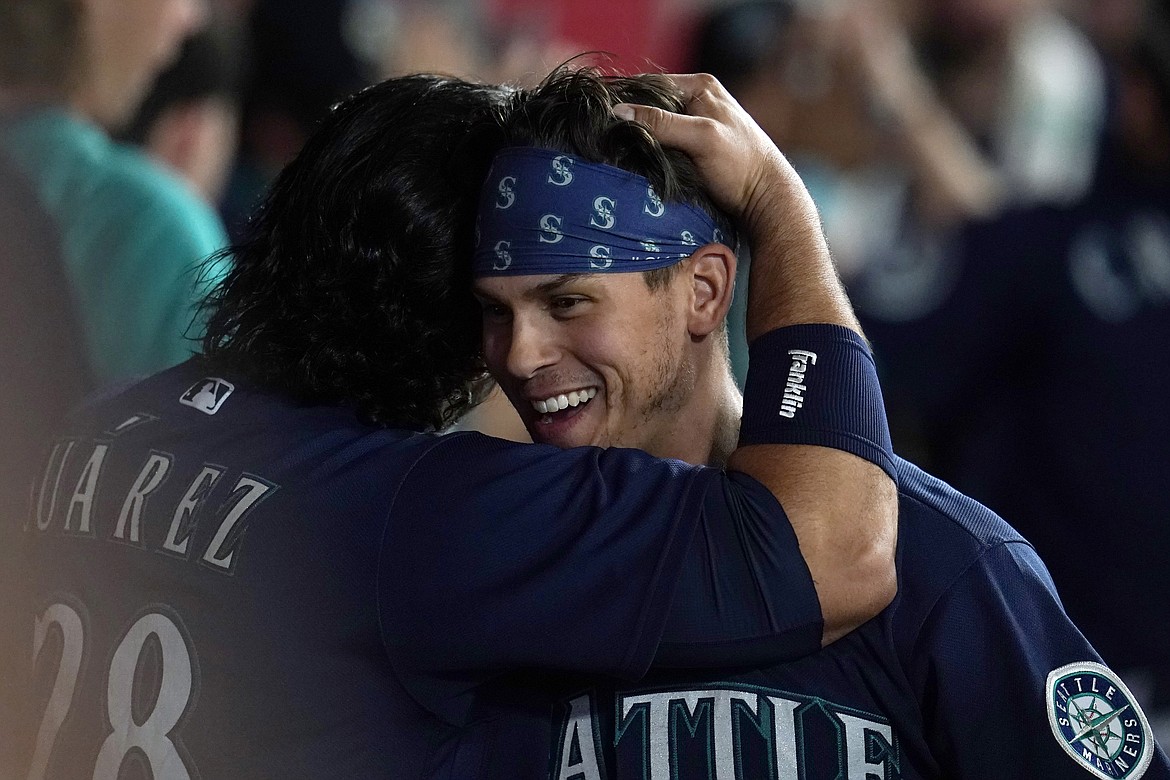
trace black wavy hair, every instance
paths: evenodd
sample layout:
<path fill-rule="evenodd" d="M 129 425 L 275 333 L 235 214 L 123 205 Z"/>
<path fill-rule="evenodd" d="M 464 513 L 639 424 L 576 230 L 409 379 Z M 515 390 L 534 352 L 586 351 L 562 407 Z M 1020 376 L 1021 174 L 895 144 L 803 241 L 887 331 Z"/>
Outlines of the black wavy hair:
<path fill-rule="evenodd" d="M 476 194 L 497 144 L 491 111 L 508 92 L 447 77 L 416 75 L 390 79 L 357 93 L 331 109 L 294 160 L 282 171 L 249 224 L 248 238 L 221 254 L 232 258 L 232 269 L 203 303 L 208 323 L 202 347 L 203 357 L 303 403 L 348 405 L 371 424 L 415 429 L 442 428 L 477 402 L 477 381 L 484 376 L 480 343 L 480 310 L 470 293 L 470 252 Z"/>
<path fill-rule="evenodd" d="M 665 75 L 641 74 L 630 76 L 606 75 L 596 68 L 571 69 L 562 65 L 534 88 L 515 92 L 496 112 L 506 145 L 542 147 L 574 154 L 589 161 L 612 165 L 645 177 L 665 201 L 689 203 L 703 209 L 712 216 L 731 247 L 736 249 L 736 231 L 730 218 L 716 207 L 707 194 L 693 163 L 686 154 L 662 146 L 643 124 L 616 118 L 611 109 L 619 102 L 643 104 L 681 113 L 686 108 L 677 87 Z M 656 289 L 678 269 L 677 265 L 645 272 L 647 283 Z"/>

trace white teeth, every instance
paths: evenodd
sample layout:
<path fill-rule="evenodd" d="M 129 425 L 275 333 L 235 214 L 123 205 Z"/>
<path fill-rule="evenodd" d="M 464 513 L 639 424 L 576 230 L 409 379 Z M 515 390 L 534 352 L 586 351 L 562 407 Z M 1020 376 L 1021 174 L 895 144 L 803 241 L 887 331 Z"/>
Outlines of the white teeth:
<path fill-rule="evenodd" d="M 551 397 L 543 400 L 533 401 L 532 405 L 535 410 L 542 414 L 555 412 L 572 407 L 576 407 L 587 402 L 596 396 L 597 388 L 587 388 Z"/>

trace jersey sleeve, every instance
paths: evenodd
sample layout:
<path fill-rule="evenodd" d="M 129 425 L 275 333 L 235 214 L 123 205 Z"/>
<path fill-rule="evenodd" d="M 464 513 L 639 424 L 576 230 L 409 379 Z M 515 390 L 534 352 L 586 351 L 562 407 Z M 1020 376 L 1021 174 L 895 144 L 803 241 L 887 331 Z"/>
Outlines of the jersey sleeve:
<path fill-rule="evenodd" d="M 637 450 L 582 448 L 565 451 L 539 445 L 516 445 L 476 434 L 453 434 L 421 458 L 405 479 L 389 516 L 379 569 L 379 606 L 387 650 L 400 675 L 420 681 L 428 700 L 459 701 L 461 692 L 488 676 L 530 670 L 641 678 L 654 662 L 664 636 L 671 638 L 663 660 L 699 667 L 719 666 L 764 652 L 778 661 L 819 648 L 822 615 L 792 530 L 777 502 L 760 502 L 756 491 L 768 491 L 748 477 L 651 457 Z"/>
<path fill-rule="evenodd" d="M 1045 567 L 1032 548 L 1024 542 L 1014 541 L 991 547 L 951 586 L 928 618 L 910 660 L 922 707 L 924 733 L 940 766 L 940 775 L 952 778 L 1120 777 L 1143 760 L 1151 762 L 1148 777 L 1170 777 L 1164 754 L 1158 749 L 1137 703 L 1065 613 Z"/>
<path fill-rule="evenodd" d="M 747 474 L 730 472 L 707 490 L 698 526 L 678 578 L 678 584 L 654 660 L 655 666 L 692 669 L 764 666 L 797 658 L 819 649 L 823 630 L 823 621 L 811 575 L 799 550 L 799 542 L 776 497 L 762 484 Z"/>

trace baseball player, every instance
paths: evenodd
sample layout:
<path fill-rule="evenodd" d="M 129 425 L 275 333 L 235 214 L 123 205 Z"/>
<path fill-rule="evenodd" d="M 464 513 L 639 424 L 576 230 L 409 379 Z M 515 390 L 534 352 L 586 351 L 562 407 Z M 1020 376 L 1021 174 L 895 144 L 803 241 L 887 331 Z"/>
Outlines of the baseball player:
<path fill-rule="evenodd" d="M 789 217 L 808 213 L 804 191 L 782 170 L 761 165 L 731 127 L 720 147 L 726 163 L 711 186 L 735 205 L 753 231 L 776 297 L 755 307 L 756 319 L 785 342 L 759 361 L 788 371 L 787 349 L 806 345 L 800 323 L 821 322 L 843 340 L 832 384 L 841 417 L 826 428 L 757 426 L 752 446 L 730 451 L 726 471 L 626 450 L 518 445 L 472 433 L 433 433 L 470 403 L 468 387 L 481 373 L 478 308 L 469 293 L 474 202 L 496 135 L 487 119 L 505 93 L 455 80 L 418 76 L 389 80 L 337 106 L 276 183 L 212 299 L 202 356 L 92 404 L 68 421 L 48 451 L 24 523 L 16 559 L 22 590 L 3 594 L 4 625 L 28 653 L 0 664 L 12 673 L 2 703 L 16 710 L 0 731 L 17 777 L 44 778 L 525 778 L 545 775 L 545 762 L 515 749 L 506 734 L 528 726 L 530 695 L 546 675 L 587 674 L 639 679 L 658 665 L 722 668 L 800 657 L 873 617 L 892 598 L 895 506 L 888 435 L 872 363 L 857 350 L 852 315 L 815 230 L 790 231 Z M 620 399 L 584 388 L 565 404 L 598 408 Z M 727 591 L 721 573 L 734 571 L 743 591 Z M 747 399 L 778 410 L 778 399 L 749 392 Z"/>
<path fill-rule="evenodd" d="M 700 171 L 719 164 L 719 139 L 735 127 L 763 164 L 785 167 L 769 140 L 711 77 L 677 77 L 690 100 L 684 105 L 669 86 L 649 78 L 605 79 L 587 72 L 563 72 L 513 99 L 502 123 L 509 146 L 496 156 L 480 200 L 474 289 L 483 306 L 485 357 L 489 368 L 537 441 L 563 446 L 635 447 L 696 462 L 720 461 L 738 431 L 739 446 L 755 443 L 762 430 L 788 427 L 829 428 L 841 415 L 838 397 L 821 383 L 835 377 L 843 346 L 869 354 L 852 330 L 804 325 L 800 346 L 786 340 L 792 331 L 766 331 L 758 318 L 759 304 L 775 291 L 754 262 L 748 328 L 752 353 L 741 417 L 721 329 L 731 298 L 737 260 L 721 217 L 707 205 L 691 164 L 664 151 L 655 139 L 691 150 Z M 1047 571 L 1030 544 L 996 514 L 896 457 L 889 464 L 899 487 L 898 594 L 882 614 L 818 653 L 795 661 L 684 670 L 657 669 L 639 681 L 577 680 L 543 717 L 533 704 L 526 732 L 516 727 L 509 738 L 548 760 L 548 777 L 558 780 L 732 780 L 992 778 L 1169 778 L 1170 767 L 1137 700 L 1067 617 Z M 710 573 L 729 594 L 748 585 L 750 569 L 721 568 Z M 681 583 L 674 603 L 695 605 L 694 620 L 706 620 L 701 591 Z M 591 401 L 573 405 L 583 388 Z"/>

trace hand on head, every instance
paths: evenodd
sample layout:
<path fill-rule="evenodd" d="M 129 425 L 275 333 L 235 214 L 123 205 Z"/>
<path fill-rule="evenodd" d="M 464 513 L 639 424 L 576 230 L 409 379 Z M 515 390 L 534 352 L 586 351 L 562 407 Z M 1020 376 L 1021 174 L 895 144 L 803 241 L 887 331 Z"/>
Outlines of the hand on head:
<path fill-rule="evenodd" d="M 814 202 L 796 171 L 754 120 L 714 77 L 706 74 L 670 75 L 684 96 L 687 114 L 678 114 L 642 105 L 620 104 L 614 108 L 617 116 L 645 124 L 660 142 L 690 155 L 713 202 L 742 223 L 749 237 L 755 266 L 773 266 L 777 273 L 762 275 L 753 270 L 751 277 L 747 334 L 750 341 L 757 335 L 779 327 L 805 322 L 832 322 L 861 331 L 835 271 Z M 769 302 L 767 306 L 750 306 L 755 299 Z M 819 295 L 800 293 L 815 288 Z"/>
<path fill-rule="evenodd" d="M 627 103 L 615 106 L 616 116 L 645 124 L 662 144 L 687 153 L 698 168 L 708 192 L 717 204 L 753 232 L 762 224 L 774 221 L 779 208 L 791 208 L 794 196 L 804 216 L 816 219 L 815 209 L 794 169 L 764 131 L 715 78 L 707 74 L 673 74 L 668 77 L 678 86 L 686 102 L 687 114 L 679 114 L 652 107 Z"/>

